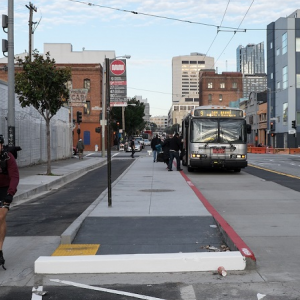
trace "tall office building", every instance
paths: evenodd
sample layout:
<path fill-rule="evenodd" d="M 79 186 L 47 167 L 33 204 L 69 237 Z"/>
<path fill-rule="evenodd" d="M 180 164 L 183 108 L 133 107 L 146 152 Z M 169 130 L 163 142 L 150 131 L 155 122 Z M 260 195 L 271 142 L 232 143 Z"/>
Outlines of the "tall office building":
<path fill-rule="evenodd" d="M 268 76 L 267 81 L 269 94 L 268 101 L 268 112 L 269 122 L 268 126 L 269 132 L 269 144 L 278 148 L 298 148 L 300 144 L 299 130 L 300 126 L 300 10 L 297 10 L 288 17 L 282 17 L 267 26 L 267 72 Z"/>
<path fill-rule="evenodd" d="M 188 55 L 173 57 L 172 60 L 172 105 L 168 118 L 169 116 L 168 125 L 176 124 L 180 124 L 182 119 L 190 110 L 196 106 L 199 106 L 199 73 L 201 69 L 214 68 L 214 58 L 206 56 L 203 54 L 195 52 Z"/>
<path fill-rule="evenodd" d="M 237 48 L 236 53 L 236 58 L 237 72 L 241 72 L 243 75 L 243 97 L 248 99 L 251 92 L 262 92 L 266 90 L 267 80 L 265 72 L 264 44 L 264 42 L 257 44 L 248 44 L 245 48 L 241 45 Z"/>
<path fill-rule="evenodd" d="M 250 74 L 265 73 L 265 69 L 264 46 L 264 42 L 262 42 L 258 44 L 248 44 L 245 48 L 241 45 L 237 48 L 236 52 L 237 68 L 237 72 L 240 72 L 245 75 Z"/>

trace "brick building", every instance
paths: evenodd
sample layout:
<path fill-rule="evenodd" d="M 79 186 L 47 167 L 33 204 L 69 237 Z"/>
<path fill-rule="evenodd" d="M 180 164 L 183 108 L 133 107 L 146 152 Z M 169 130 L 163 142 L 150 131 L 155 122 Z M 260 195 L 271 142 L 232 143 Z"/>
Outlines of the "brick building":
<path fill-rule="evenodd" d="M 73 113 L 70 117 L 71 124 L 76 118 L 77 111 L 82 111 L 82 123 L 80 124 L 80 136 L 84 141 L 85 147 L 85 151 L 90 151 L 95 150 L 95 145 L 98 145 L 98 149 L 102 149 L 102 144 L 101 133 L 96 133 L 95 129 L 100 126 L 100 114 L 102 107 L 102 68 L 101 64 L 75 64 L 77 63 L 65 64 L 61 63 L 55 65 L 59 68 L 63 68 L 67 67 L 71 68 L 72 80 L 68 84 L 69 89 L 80 89 L 84 88 L 88 89 L 86 103 L 84 107 L 76 107 L 70 108 L 70 114 Z M 7 81 L 7 70 L 4 68 L 7 64 L 0 64 L 0 80 Z M 77 123 L 73 128 L 73 145 L 76 145 L 79 138 L 79 134 L 77 133 L 78 125 Z M 16 67 L 15 72 L 21 70 Z"/>
<path fill-rule="evenodd" d="M 82 123 L 80 124 L 80 138 L 84 139 L 85 151 L 95 151 L 95 145 L 98 145 L 98 149 L 102 149 L 102 144 L 101 133 L 96 133 L 96 128 L 100 126 L 100 114 L 102 110 L 102 66 L 99 64 L 73 64 L 55 64 L 59 67 L 67 67 L 71 68 L 72 77 L 72 81 L 69 85 L 69 88 L 76 89 L 81 89 L 85 88 L 88 89 L 85 107 L 73 107 L 72 111 L 73 115 L 72 120 L 76 120 L 77 111 L 82 111 Z M 79 134 L 77 133 L 78 125 L 77 122 L 73 132 L 73 144 L 76 145 L 79 138 Z"/>
<path fill-rule="evenodd" d="M 238 72 L 222 72 L 222 74 L 218 74 L 212 69 L 208 70 L 204 70 L 200 71 L 199 78 L 199 105 L 218 105 L 229 106 L 230 101 L 235 101 L 243 97 L 243 92 L 242 73 Z"/>

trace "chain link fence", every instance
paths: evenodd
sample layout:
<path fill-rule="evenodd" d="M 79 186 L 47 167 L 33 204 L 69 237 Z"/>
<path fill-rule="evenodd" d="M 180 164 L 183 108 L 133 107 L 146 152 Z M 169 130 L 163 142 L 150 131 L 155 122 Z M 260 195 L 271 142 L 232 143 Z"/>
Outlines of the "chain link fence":
<path fill-rule="evenodd" d="M 42 163 L 47 162 L 47 148 L 46 125 L 44 118 L 41 116 L 35 108 L 31 107 L 22 108 L 17 97 L 15 97 L 15 145 L 21 147 L 23 151 L 19 151 L 17 161 L 19 167 Z M 66 158 L 72 156 L 72 129 L 69 120 L 69 110 L 66 108 L 61 108 L 51 120 L 50 125 L 50 134 L 51 160 L 57 160 Z M 0 81 L 0 134 L 3 134 L 6 144 L 8 134 L 7 130 L 8 126 L 7 122 L 8 104 L 8 88 L 7 83 Z"/>

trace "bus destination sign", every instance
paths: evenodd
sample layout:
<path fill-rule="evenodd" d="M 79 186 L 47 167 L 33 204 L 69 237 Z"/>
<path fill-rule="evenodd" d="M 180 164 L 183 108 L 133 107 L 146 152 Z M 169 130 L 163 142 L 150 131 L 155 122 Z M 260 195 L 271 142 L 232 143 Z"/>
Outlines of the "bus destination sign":
<path fill-rule="evenodd" d="M 226 109 L 201 109 L 197 110 L 197 108 L 194 112 L 194 116 L 206 117 L 210 117 L 229 118 L 239 118 L 243 117 L 243 112 L 242 110 Z"/>

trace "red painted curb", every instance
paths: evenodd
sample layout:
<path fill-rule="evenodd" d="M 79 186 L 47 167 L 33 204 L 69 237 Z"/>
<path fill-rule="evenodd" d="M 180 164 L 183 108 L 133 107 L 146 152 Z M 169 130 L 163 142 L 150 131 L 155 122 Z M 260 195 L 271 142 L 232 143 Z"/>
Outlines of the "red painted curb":
<path fill-rule="evenodd" d="M 254 254 L 242 239 L 235 231 L 227 222 L 216 210 L 203 195 L 191 181 L 186 174 L 181 171 L 180 173 L 197 196 L 199 199 L 214 218 L 220 225 L 244 257 L 248 258 L 254 261 L 256 261 Z"/>

